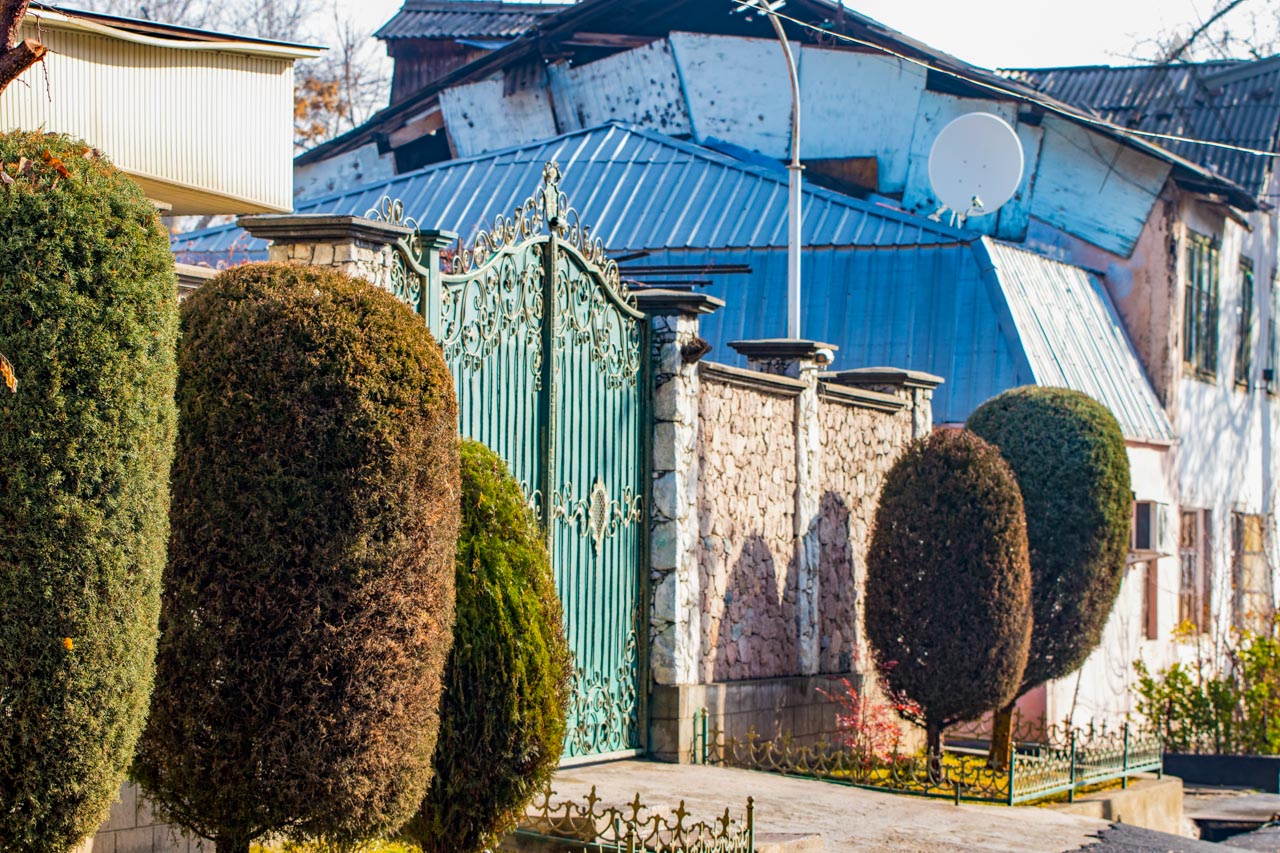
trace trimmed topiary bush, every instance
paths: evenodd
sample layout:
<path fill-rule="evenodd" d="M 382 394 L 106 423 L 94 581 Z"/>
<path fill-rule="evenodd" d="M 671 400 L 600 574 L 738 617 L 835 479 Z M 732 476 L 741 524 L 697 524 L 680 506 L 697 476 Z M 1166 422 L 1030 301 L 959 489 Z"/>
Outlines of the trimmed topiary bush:
<path fill-rule="evenodd" d="M 984 403 L 969 417 L 968 428 L 997 447 L 1017 478 L 1025 508 L 1031 572 L 1034 625 L 1028 661 L 1017 695 L 1076 670 L 1097 646 L 1123 580 L 1129 544 L 1132 503 L 1129 463 L 1124 438 L 1117 420 L 1105 406 L 1081 392 L 1060 388 L 1029 386 L 1008 391 Z M 1012 704 L 998 718 L 995 742 L 1007 743 Z M 993 751 L 994 763 L 1005 766 L 1007 751 Z"/>
<path fill-rule="evenodd" d="M 462 442 L 462 523 L 457 552 L 457 616 L 453 649 L 446 672 L 446 689 L 432 785 L 419 813 L 405 829 L 405 835 L 430 853 L 483 851 L 513 826 L 528 802 L 552 776 L 562 755 L 572 661 L 563 632 L 560 604 L 541 528 L 530 512 L 519 486 L 498 456 L 478 442 Z"/>
<path fill-rule="evenodd" d="M 135 768 L 136 777 L 168 819 L 216 841 L 219 853 L 249 850 L 250 840 L 267 833 L 344 842 L 393 832 L 410 818 L 426 793 L 437 734 L 442 675 L 451 643 L 459 493 L 456 397 L 442 354 L 418 317 L 387 293 L 337 272 L 293 265 L 255 264 L 226 271 L 185 300 L 178 391 L 180 434 L 173 478 L 172 537 L 163 603 L 156 690 Z"/>
<path fill-rule="evenodd" d="M 176 283 L 166 233 L 141 189 L 81 142 L 52 134 L 0 134 L 0 269 L 0 347 L 22 376 L 15 393 L 0 392 L 0 850 L 39 853 L 64 851 L 98 828 L 121 784 L 145 717 L 151 688 L 168 522 L 168 480 L 174 440 L 174 351 L 177 329 Z"/>
<path fill-rule="evenodd" d="M 1031 632 L 1030 577 L 1022 502 L 1014 477 L 997 450 L 969 432 L 946 429 L 912 445 L 886 476 L 868 555 L 865 610 L 866 629 L 873 660 L 889 693 L 916 707 L 908 716 L 926 727 L 930 755 L 940 756 L 942 729 L 954 723 L 975 718 L 1010 701 L 1020 682 Z"/>

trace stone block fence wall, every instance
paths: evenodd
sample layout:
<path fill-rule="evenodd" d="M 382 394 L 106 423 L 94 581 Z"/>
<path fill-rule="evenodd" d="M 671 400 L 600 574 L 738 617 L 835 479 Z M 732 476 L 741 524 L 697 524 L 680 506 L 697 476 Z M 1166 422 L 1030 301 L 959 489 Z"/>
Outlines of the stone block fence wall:
<path fill-rule="evenodd" d="M 865 657 L 861 613 L 867 543 L 884 475 L 911 441 L 932 430 L 931 393 L 941 380 L 923 373 L 882 368 L 828 372 L 834 351 L 819 342 L 782 340 L 731 343 L 749 361 L 749 370 L 702 360 L 708 349 L 698 334 L 699 318 L 723 304 L 706 295 L 651 291 L 638 294 L 642 309 L 653 317 L 654 401 L 650 632 L 651 652 L 650 753 L 665 760 L 690 760 L 695 711 L 707 707 L 714 726 L 733 735 L 788 733 L 803 740 L 834 733 L 836 705 L 825 693 L 839 691 L 842 677 L 861 687 Z"/>

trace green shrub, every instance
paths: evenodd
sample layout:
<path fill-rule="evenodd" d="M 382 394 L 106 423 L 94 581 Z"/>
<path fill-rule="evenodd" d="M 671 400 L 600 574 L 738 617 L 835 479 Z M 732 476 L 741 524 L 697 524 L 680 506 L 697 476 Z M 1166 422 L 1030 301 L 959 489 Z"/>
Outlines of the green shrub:
<path fill-rule="evenodd" d="M 483 445 L 469 441 L 462 444 L 462 524 L 457 553 L 457 615 L 454 644 L 446 673 L 446 688 L 433 782 L 422 808 L 404 834 L 429 853 L 483 851 L 513 826 L 525 806 L 556 770 L 563 748 L 571 662 L 561 620 L 561 609 L 541 529 L 529 510 L 519 486 L 498 457 Z"/>
<path fill-rule="evenodd" d="M 971 719 L 1010 701 L 1021 679 L 1031 631 L 1030 583 L 1023 504 L 1011 471 L 995 449 L 967 431 L 944 430 L 910 447 L 886 476 L 868 555 L 865 610 L 866 631 L 874 662 L 889 694 L 898 699 L 900 708 L 917 707 L 907 716 L 926 727 L 931 755 L 940 755 L 942 729 L 954 723 Z"/>
<path fill-rule="evenodd" d="M 1269 634 L 1244 633 L 1236 643 L 1227 646 L 1223 660 L 1216 660 L 1202 649 L 1189 663 L 1176 663 L 1157 676 L 1152 674 L 1140 660 L 1137 665 L 1139 678 L 1135 688 L 1139 713 L 1162 733 L 1164 747 L 1167 752 L 1270 755 L 1280 754 L 1280 642 L 1273 628 Z"/>
<path fill-rule="evenodd" d="M 22 377 L 15 391 L 0 394 L 0 849 L 41 853 L 67 850 L 99 826 L 122 781 L 146 713 L 152 683 L 160 589 L 168 527 L 168 480 L 174 440 L 174 351 L 177 329 L 176 284 L 167 236 L 151 203 L 134 183 L 79 141 L 53 135 L 13 133 L 0 135 L 0 270 L 0 346 Z"/>
<path fill-rule="evenodd" d="M 134 773 L 168 819 L 217 841 L 219 851 L 247 851 L 250 840 L 265 834 L 346 842 L 381 836 L 409 820 L 426 792 L 437 733 L 442 676 L 451 642 L 459 496 L 456 398 L 444 358 L 420 319 L 385 292 L 333 270 L 257 263 L 226 271 L 185 300 L 177 393 L 180 433 L 173 478 L 172 537 L 163 603 L 155 696 Z"/>
<path fill-rule="evenodd" d="M 1024 503 L 1031 572 L 1034 625 L 1028 661 L 1018 696 L 1048 680 L 1065 676 L 1078 668 L 1098 644 L 1123 580 L 1129 544 L 1132 503 L 1129 462 L 1121 428 L 1108 408 L 1084 394 L 1067 389 L 1030 386 L 1008 391 L 986 402 L 969 417 L 968 428 L 997 447 L 1015 474 Z"/>

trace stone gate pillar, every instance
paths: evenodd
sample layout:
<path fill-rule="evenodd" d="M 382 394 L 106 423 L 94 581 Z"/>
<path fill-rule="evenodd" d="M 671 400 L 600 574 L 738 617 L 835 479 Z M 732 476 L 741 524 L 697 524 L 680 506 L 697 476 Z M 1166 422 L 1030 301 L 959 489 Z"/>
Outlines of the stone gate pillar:
<path fill-rule="evenodd" d="M 240 216 L 236 223 L 254 237 L 271 241 L 268 251 L 270 261 L 336 267 L 354 278 L 361 278 L 394 293 L 392 270 L 396 263 L 395 246 L 398 241 L 415 233 L 414 229 L 395 223 L 347 215 L 313 214 L 268 215 Z M 416 232 L 423 256 L 420 260 L 430 276 L 435 276 L 438 280 L 427 282 L 427 292 L 439 292 L 440 251 L 456 239 L 456 235 L 448 232 L 422 230 Z M 428 310 L 428 300 L 422 299 L 419 310 Z"/>
<path fill-rule="evenodd" d="M 767 339 L 733 342 L 728 345 L 746 358 L 754 370 L 801 380 L 806 386 L 798 397 L 795 420 L 796 438 L 796 490 L 794 516 L 794 566 L 797 584 L 798 666 L 801 674 L 815 675 L 820 669 L 819 579 L 820 545 L 817 521 L 821 499 L 822 443 L 818 413 L 819 399 L 818 376 L 834 359 L 835 346 L 815 341 L 798 339 Z"/>
<path fill-rule="evenodd" d="M 651 290 L 636 292 L 638 307 L 651 317 L 653 390 L 652 487 L 650 558 L 650 669 L 655 683 L 669 685 L 697 683 L 697 663 L 701 652 L 700 595 L 697 550 L 700 533 L 696 511 L 699 473 L 698 455 L 699 377 L 697 363 L 710 348 L 699 336 L 699 318 L 724 306 L 723 301 L 699 292 Z"/>

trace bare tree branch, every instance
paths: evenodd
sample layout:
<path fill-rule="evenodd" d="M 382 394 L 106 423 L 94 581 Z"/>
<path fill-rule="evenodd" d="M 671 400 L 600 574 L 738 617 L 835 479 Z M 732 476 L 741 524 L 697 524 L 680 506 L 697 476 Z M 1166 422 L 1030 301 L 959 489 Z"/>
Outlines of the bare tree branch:
<path fill-rule="evenodd" d="M 1189 50 L 1196 40 L 1202 36 L 1215 24 L 1236 8 L 1242 5 L 1248 0 L 1232 0 L 1214 13 L 1185 39 L 1176 44 L 1163 56 L 1161 61 L 1165 64 L 1176 62 Z"/>
<path fill-rule="evenodd" d="M 5 34 L 3 50 L 0 54 L 0 92 L 4 89 L 26 70 L 41 60 L 49 50 L 37 40 L 28 38 L 19 41 L 20 29 L 29 5 L 29 0 L 0 0 L 0 26 Z"/>

